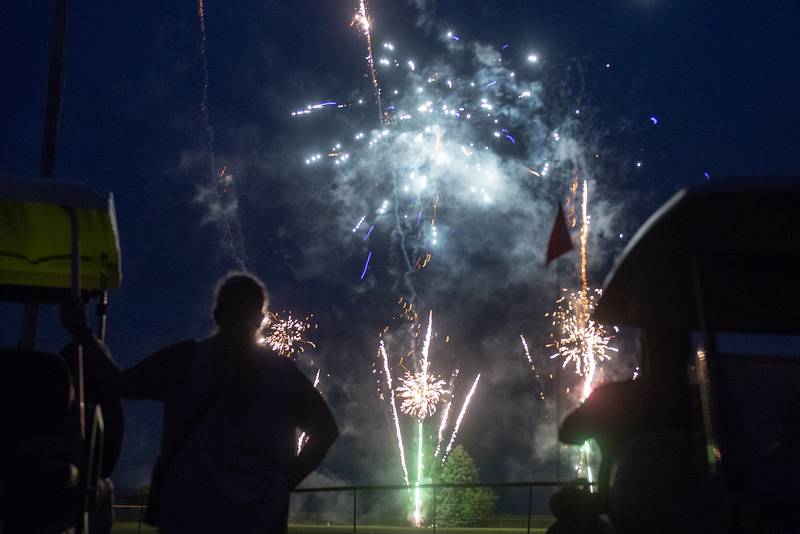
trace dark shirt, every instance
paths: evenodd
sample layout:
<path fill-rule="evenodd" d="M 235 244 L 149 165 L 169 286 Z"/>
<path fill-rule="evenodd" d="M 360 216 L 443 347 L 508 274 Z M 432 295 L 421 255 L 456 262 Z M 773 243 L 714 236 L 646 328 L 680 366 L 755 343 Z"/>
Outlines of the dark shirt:
<path fill-rule="evenodd" d="M 130 399 L 145 399 L 166 401 L 179 386 L 183 383 L 187 376 L 198 344 L 196 340 L 185 340 L 169 346 L 156 352 L 136 365 L 121 372 L 116 388 L 120 397 Z"/>
<path fill-rule="evenodd" d="M 163 400 L 165 405 L 161 452 L 178 450 L 167 471 L 160 503 L 162 510 L 159 525 L 161 532 L 277 532 L 286 530 L 289 489 L 289 470 L 297 458 L 297 428 L 306 429 L 324 404 L 319 394 L 292 361 L 264 348 L 251 346 L 239 352 L 227 346 L 217 337 L 200 342 L 182 342 L 157 352 L 138 365 L 122 373 L 118 383 L 120 394 L 130 398 L 147 398 Z M 193 417 L 203 405 L 211 406 L 199 421 Z M 177 447 L 182 435 L 189 436 Z M 214 399 L 210 405 L 205 402 L 208 398 Z"/>
<path fill-rule="evenodd" d="M 161 451 L 181 441 L 180 436 L 189 434 L 201 406 L 210 406 L 207 419 L 222 410 L 224 424 L 219 422 L 226 446 L 238 447 L 237 457 L 270 462 L 266 468 L 284 471 L 291 487 L 297 484 L 318 465 L 337 436 L 336 423 L 327 405 L 308 379 L 299 371 L 293 361 L 252 343 L 243 343 L 217 335 L 201 342 L 190 340 L 180 342 L 158 351 L 130 369 L 121 370 L 111 357 L 106 347 L 92 336 L 84 341 L 88 372 L 98 384 L 102 384 L 104 393 L 118 398 L 159 400 L 165 403 Z M 298 428 L 312 437 L 298 456 L 295 432 Z"/>
<path fill-rule="evenodd" d="M 214 391 L 224 389 L 223 403 L 240 416 L 248 411 L 260 409 L 257 402 L 270 402 L 272 406 L 279 407 L 286 423 L 281 431 L 283 444 L 281 448 L 294 450 L 296 428 L 306 429 L 308 421 L 318 409 L 315 405 L 324 404 L 311 382 L 297 368 L 293 361 L 263 347 L 254 348 L 255 354 L 254 366 L 242 368 L 230 365 L 230 355 L 226 355 L 217 338 L 211 338 L 202 343 L 194 340 L 181 341 L 158 351 L 131 368 L 122 371 L 116 385 L 119 396 L 129 399 L 147 399 L 163 401 L 165 405 L 162 446 L 173 441 L 173 434 L 183 433 L 186 420 L 190 419 L 204 399 L 212 395 Z M 208 345 L 213 354 L 209 356 L 210 376 L 203 386 L 194 385 L 189 389 L 205 388 L 205 392 L 185 391 L 193 364 L 202 346 Z M 194 409 L 182 406 L 186 396 L 197 396 Z M 256 394 L 262 387 L 276 393 L 268 399 Z M 236 403 L 236 407 L 231 408 L 230 403 Z"/>

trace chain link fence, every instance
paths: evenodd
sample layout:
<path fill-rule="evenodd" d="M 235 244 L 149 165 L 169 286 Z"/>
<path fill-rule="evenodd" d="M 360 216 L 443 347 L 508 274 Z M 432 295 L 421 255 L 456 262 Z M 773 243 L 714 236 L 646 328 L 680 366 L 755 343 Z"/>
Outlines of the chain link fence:
<path fill-rule="evenodd" d="M 528 481 L 497 483 L 451 483 L 423 484 L 419 486 L 389 485 L 300 488 L 293 491 L 289 519 L 289 532 L 297 534 L 323 533 L 338 534 L 402 534 L 418 528 L 427 528 L 434 534 L 439 530 L 444 534 L 460 532 L 499 532 L 510 534 L 537 534 L 545 532 L 554 520 L 549 511 L 549 499 L 563 483 L 547 481 Z M 114 534 L 148 534 L 156 531 L 142 522 L 146 495 L 128 495 L 116 497 Z M 492 501 L 490 508 L 477 506 L 474 501 L 479 490 L 484 501 L 489 494 Z"/>

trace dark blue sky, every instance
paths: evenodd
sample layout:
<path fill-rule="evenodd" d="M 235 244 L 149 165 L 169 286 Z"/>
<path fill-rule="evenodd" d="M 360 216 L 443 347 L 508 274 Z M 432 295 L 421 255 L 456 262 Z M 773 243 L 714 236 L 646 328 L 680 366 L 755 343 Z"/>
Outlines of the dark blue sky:
<path fill-rule="evenodd" d="M 441 32 L 452 28 L 463 40 L 499 46 L 509 42 L 508 58 L 540 55 L 541 81 L 549 87 L 545 110 L 584 108 L 593 112 L 583 131 L 603 157 L 594 174 L 604 202 L 620 202 L 614 229 L 629 235 L 645 217 L 680 187 L 732 175 L 796 175 L 800 170 L 797 93 L 800 86 L 800 9 L 795 2 L 676 2 L 665 0 L 613 0 L 597 2 L 453 1 L 407 3 L 401 0 L 372 0 L 375 42 L 393 41 L 420 62 L 445 52 Z M 238 214 L 252 269 L 266 280 L 277 306 L 317 315 L 322 359 L 331 377 L 326 393 L 347 430 L 329 465 L 333 479 L 384 482 L 392 478 L 348 464 L 347 445 L 366 447 L 362 422 L 386 423 L 378 402 L 361 418 L 352 411 L 364 399 L 354 390 L 373 388 L 370 372 L 377 332 L 393 313 L 395 292 L 374 287 L 391 284 L 392 271 L 377 260 L 374 286 L 357 285 L 364 251 L 353 247 L 338 254 L 311 255 L 311 220 L 341 215 L 305 198 L 303 192 L 331 180 L 331 173 L 309 174 L 298 162 L 309 146 L 324 146 L 332 131 L 362 123 L 374 128 L 358 111 L 329 125 L 320 120 L 303 125 L 290 118 L 290 111 L 324 100 L 371 99 L 362 36 L 349 25 L 356 2 L 327 0 L 210 2 L 206 4 L 210 117 L 214 127 L 217 164 L 228 165 L 237 178 Z M 130 365 L 167 342 L 208 333 L 212 281 L 233 266 L 216 224 L 203 224 L 207 206 L 194 200 L 207 177 L 208 142 L 200 109 L 202 70 L 196 2 L 178 1 L 127 4 L 70 2 L 66 77 L 56 167 L 57 177 L 81 180 L 115 194 L 123 255 L 124 286 L 113 295 L 108 340 L 121 364 Z M 50 2 L 8 2 L 0 10 L 2 85 L 0 89 L 0 173 L 36 175 L 38 170 L 53 7 Z M 487 359 L 486 352 L 500 353 L 489 331 L 512 321 L 506 314 L 526 307 L 507 302 L 541 295 L 543 291 L 519 285 L 506 287 L 496 300 L 471 298 L 465 290 L 438 299 L 452 312 L 442 321 L 464 339 L 464 368 L 498 373 L 492 385 L 521 406 L 519 413 L 501 418 L 500 427 L 533 426 L 524 365 Z M 519 478 L 547 471 L 530 454 L 533 432 L 503 445 L 503 453 L 465 427 L 463 440 L 489 478 Z M 156 446 L 158 416 L 153 404 L 128 405 L 129 430 L 119 474 L 123 488 L 144 482 Z M 607 249 L 590 274 L 597 285 L 624 241 Z M 477 421 L 492 420 L 490 389 L 473 415 Z M 476 270 L 500 268 L 489 259 L 465 258 Z M 539 302 L 528 310 L 539 318 L 547 305 Z M 324 275 L 308 266 L 308 262 L 324 262 Z M 388 438 L 369 447 L 392 447 Z M 3 307 L 14 326 L 16 311 Z"/>

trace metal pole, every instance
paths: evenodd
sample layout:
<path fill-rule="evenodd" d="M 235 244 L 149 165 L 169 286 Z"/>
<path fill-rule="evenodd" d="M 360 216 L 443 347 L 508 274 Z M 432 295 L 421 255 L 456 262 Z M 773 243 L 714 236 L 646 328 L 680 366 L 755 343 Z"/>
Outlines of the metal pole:
<path fill-rule="evenodd" d="M 67 26 L 67 9 L 66 0 L 56 0 L 56 8 L 52 41 L 45 119 L 42 147 L 42 155 L 40 167 L 40 175 L 44 177 L 52 177 L 54 172 L 57 134 L 64 76 L 64 66 Z"/>
<path fill-rule="evenodd" d="M 71 229 L 71 291 L 72 297 L 77 299 L 80 298 L 80 253 L 81 247 L 80 243 L 79 222 L 74 209 L 70 208 L 64 208 L 69 218 Z M 82 437 L 86 438 L 84 370 L 84 366 L 83 347 L 79 343 L 77 346 L 77 362 L 78 396 L 80 416 L 80 428 Z"/>
<path fill-rule="evenodd" d="M 528 508 L 527 525 L 527 534 L 530 534 L 531 530 L 532 505 L 532 501 L 533 485 L 528 485 L 529 491 Z"/>
<path fill-rule="evenodd" d="M 109 291 L 103 291 L 99 297 L 96 312 L 98 320 L 97 331 L 97 336 L 100 341 L 105 341 L 107 318 Z"/>
<path fill-rule="evenodd" d="M 42 155 L 40 165 L 40 177 L 52 177 L 54 172 L 56 145 L 63 82 L 64 78 L 64 66 L 67 26 L 67 11 L 66 0 L 56 0 L 54 23 L 52 38 L 44 127 L 42 143 Z M 22 330 L 19 342 L 19 348 L 33 349 L 35 345 L 38 317 L 38 305 L 34 303 L 27 303 L 24 308 Z"/>
<path fill-rule="evenodd" d="M 437 525 L 436 504 L 436 486 L 433 486 L 433 534 L 436 534 Z"/>
<path fill-rule="evenodd" d="M 555 467 L 555 480 L 560 483 L 561 459 L 561 445 L 558 436 L 561 419 L 561 366 L 557 364 L 555 372 L 556 372 L 555 381 L 556 385 L 555 390 L 556 412 L 555 423 L 556 462 Z M 561 297 L 561 277 L 560 262 L 556 261 L 557 285 L 557 290 L 556 301 Z"/>
<path fill-rule="evenodd" d="M 357 489 L 353 487 L 353 534 L 356 534 L 357 518 Z"/>
<path fill-rule="evenodd" d="M 141 534 L 142 521 L 144 508 L 145 505 L 144 500 L 145 502 L 145 497 L 141 496 L 143 497 L 140 497 L 140 505 L 139 510 L 138 523 L 137 534 Z"/>

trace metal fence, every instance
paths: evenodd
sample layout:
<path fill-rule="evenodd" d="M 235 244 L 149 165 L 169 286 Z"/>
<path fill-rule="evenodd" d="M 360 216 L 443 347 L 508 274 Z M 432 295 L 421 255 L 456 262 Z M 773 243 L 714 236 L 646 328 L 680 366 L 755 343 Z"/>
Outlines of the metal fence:
<path fill-rule="evenodd" d="M 464 490 L 486 488 L 495 491 L 513 490 L 524 495 L 516 494 L 517 512 L 512 514 L 495 514 L 480 519 L 485 527 L 499 529 L 511 529 L 528 534 L 534 529 L 546 529 L 554 520 L 542 508 L 541 501 L 534 511 L 534 491 L 547 491 L 547 496 L 565 483 L 552 481 L 523 481 L 518 482 L 474 483 L 430 483 L 417 486 L 395 485 L 364 485 L 298 488 L 291 492 L 299 497 L 312 495 L 322 499 L 326 496 L 335 495 L 340 509 L 344 503 L 350 509 L 326 514 L 316 513 L 309 511 L 301 515 L 295 507 L 290 517 L 290 526 L 310 525 L 325 527 L 338 527 L 339 532 L 344 527 L 351 527 L 354 534 L 361 527 L 374 526 L 391 527 L 409 527 L 408 517 L 390 513 L 359 513 L 359 505 L 366 501 L 375 501 L 376 492 L 412 492 L 418 489 L 428 491 L 429 503 L 425 525 L 435 534 L 438 529 L 446 527 L 437 516 L 437 501 L 441 499 L 441 490 L 456 489 Z M 117 496 L 114 507 L 116 522 L 132 523 L 137 525 L 137 531 L 142 532 L 142 522 L 146 496 L 142 495 Z"/>

